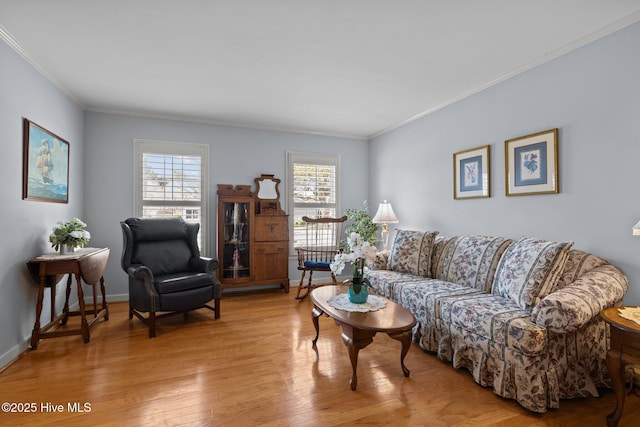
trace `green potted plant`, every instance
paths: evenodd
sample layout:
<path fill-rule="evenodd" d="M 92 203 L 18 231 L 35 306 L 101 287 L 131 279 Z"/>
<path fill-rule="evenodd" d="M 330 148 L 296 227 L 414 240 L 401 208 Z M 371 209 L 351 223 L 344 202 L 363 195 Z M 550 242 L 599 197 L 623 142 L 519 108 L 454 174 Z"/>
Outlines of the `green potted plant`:
<path fill-rule="evenodd" d="M 348 237 L 353 233 L 357 233 L 361 237 L 362 241 L 367 242 L 371 245 L 375 245 L 378 240 L 379 225 L 373 223 L 372 218 L 369 214 L 367 201 L 365 200 L 362 207 L 358 209 L 354 208 L 349 208 L 345 211 L 349 222 L 345 232 Z M 344 249 L 348 248 L 347 240 L 341 240 L 341 247 Z"/>

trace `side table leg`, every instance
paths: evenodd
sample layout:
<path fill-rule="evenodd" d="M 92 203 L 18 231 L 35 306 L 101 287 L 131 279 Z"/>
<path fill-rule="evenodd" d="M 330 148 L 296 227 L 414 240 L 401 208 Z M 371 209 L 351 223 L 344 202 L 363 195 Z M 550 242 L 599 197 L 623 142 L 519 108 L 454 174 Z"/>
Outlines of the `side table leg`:
<path fill-rule="evenodd" d="M 104 320 L 107 321 L 109 320 L 109 312 L 107 303 L 106 299 L 106 295 L 104 282 L 104 278 L 102 276 L 100 279 L 100 284 L 102 296 L 102 309 L 105 310 Z M 216 314 L 220 314 L 218 310 L 216 310 Z"/>
<path fill-rule="evenodd" d="M 88 323 L 86 319 L 84 296 L 82 286 L 82 282 L 79 273 L 76 277 L 77 288 L 81 320 L 81 334 L 84 342 L 88 343 L 90 339 L 90 333 Z"/>
<path fill-rule="evenodd" d="M 65 304 L 63 310 L 64 316 L 61 321 L 61 325 L 66 325 L 69 315 L 69 301 L 71 290 L 72 279 L 72 275 L 70 273 L 68 276 L 66 290 L 66 295 Z"/>
<path fill-rule="evenodd" d="M 402 345 L 401 350 L 400 361 L 402 370 L 405 377 L 409 377 L 411 371 L 405 366 L 404 361 L 406 354 L 407 354 L 411 344 L 411 331 L 404 331 L 406 332 L 387 334 L 393 339 L 400 341 Z"/>
<path fill-rule="evenodd" d="M 617 350 L 611 349 L 607 354 L 606 358 L 607 368 L 612 381 L 612 385 L 616 398 L 616 407 L 614 411 L 607 415 L 606 419 L 608 427 L 613 427 L 617 426 L 623 411 L 625 398 L 624 377 L 624 364 L 620 362 L 622 354 Z"/>
<path fill-rule="evenodd" d="M 32 349 L 37 349 L 39 340 L 40 326 L 40 318 L 42 311 L 45 284 L 46 280 L 46 276 L 40 276 L 40 281 L 39 288 L 37 296 L 36 311 L 36 315 L 34 327 L 32 333 L 30 344 Z"/>

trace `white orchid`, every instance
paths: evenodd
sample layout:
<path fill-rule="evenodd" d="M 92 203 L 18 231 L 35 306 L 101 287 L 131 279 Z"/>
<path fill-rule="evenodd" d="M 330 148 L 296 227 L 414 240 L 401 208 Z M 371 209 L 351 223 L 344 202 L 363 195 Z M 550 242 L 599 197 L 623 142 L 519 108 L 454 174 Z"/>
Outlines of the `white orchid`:
<path fill-rule="evenodd" d="M 374 261 L 377 253 L 377 248 L 368 242 L 363 240 L 361 235 L 355 232 L 351 232 L 347 237 L 347 243 L 349 247 L 348 252 L 342 252 L 335 255 L 335 259 L 330 265 L 331 271 L 335 274 L 340 274 L 343 270 L 347 262 L 354 264 L 353 278 L 346 281 L 352 281 L 358 293 L 362 283 L 368 284 L 368 280 L 363 277 L 365 261 Z"/>

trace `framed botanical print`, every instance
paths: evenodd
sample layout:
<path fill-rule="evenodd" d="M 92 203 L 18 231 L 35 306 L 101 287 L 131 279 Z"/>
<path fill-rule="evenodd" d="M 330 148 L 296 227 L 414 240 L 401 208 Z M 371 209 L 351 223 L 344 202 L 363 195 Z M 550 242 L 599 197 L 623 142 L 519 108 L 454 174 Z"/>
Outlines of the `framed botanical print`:
<path fill-rule="evenodd" d="M 505 172 L 506 196 L 559 193 L 558 166 L 558 128 L 549 130 L 505 141 Z"/>
<path fill-rule="evenodd" d="M 68 203 L 69 163 L 69 143 L 55 134 L 25 118 L 23 122 L 23 199 L 60 203 Z"/>
<path fill-rule="evenodd" d="M 488 145 L 458 152 L 453 154 L 454 172 L 454 199 L 465 199 L 490 197 L 490 149 Z"/>

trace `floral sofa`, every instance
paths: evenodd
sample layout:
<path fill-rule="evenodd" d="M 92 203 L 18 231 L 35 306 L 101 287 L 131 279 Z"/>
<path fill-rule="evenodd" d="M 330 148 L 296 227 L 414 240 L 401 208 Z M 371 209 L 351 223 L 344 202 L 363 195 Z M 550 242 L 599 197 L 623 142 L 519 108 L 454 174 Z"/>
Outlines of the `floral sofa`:
<path fill-rule="evenodd" d="M 391 250 L 379 253 L 375 262 L 364 272 L 374 291 L 404 306 L 416 317 L 417 323 L 413 331 L 413 338 L 424 351 L 436 353 L 438 358 L 452 363 L 454 367 L 468 369 L 476 382 L 503 397 L 517 400 L 524 407 L 535 412 L 544 412 L 549 408 L 558 408 L 560 399 L 598 395 L 597 387 L 610 386 L 605 360 L 609 342 L 609 329 L 599 317 L 599 311 L 620 304 L 629 284 L 623 272 L 598 256 L 570 248 L 573 242 L 551 242 L 528 237 L 512 240 L 508 238 L 470 235 L 446 237 L 434 232 L 396 230 Z"/>

